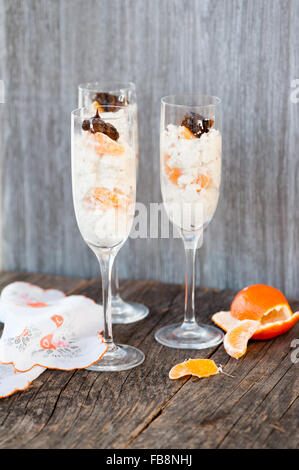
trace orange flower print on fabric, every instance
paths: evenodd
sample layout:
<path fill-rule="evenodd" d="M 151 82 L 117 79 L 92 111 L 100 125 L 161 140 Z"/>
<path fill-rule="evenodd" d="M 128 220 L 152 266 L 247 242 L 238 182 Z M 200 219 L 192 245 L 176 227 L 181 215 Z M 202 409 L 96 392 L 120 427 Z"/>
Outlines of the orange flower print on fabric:
<path fill-rule="evenodd" d="M 55 342 L 55 346 L 58 348 L 68 348 L 70 347 L 70 343 L 62 339 L 60 339 Z"/>
<path fill-rule="evenodd" d="M 27 302 L 27 304 L 28 306 L 36 308 L 47 307 L 47 304 L 42 302 Z"/>
<path fill-rule="evenodd" d="M 55 323 L 58 328 L 63 324 L 64 320 L 62 316 L 60 315 L 53 315 L 51 318 L 51 320 Z"/>
<path fill-rule="evenodd" d="M 25 328 L 20 335 L 17 336 L 17 338 L 19 338 L 24 337 L 28 335 L 28 331 L 27 328 Z"/>
<path fill-rule="evenodd" d="M 41 339 L 40 344 L 41 347 L 46 350 L 51 349 L 56 349 L 56 347 L 53 343 L 53 334 L 49 334 Z"/>

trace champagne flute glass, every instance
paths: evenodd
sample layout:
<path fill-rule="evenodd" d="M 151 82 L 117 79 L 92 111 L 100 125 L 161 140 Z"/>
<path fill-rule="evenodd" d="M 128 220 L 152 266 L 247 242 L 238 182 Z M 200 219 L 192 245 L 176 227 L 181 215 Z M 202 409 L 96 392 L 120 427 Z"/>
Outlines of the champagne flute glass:
<path fill-rule="evenodd" d="M 137 166 L 138 170 L 138 130 L 137 107 L 136 88 L 134 83 L 109 80 L 99 80 L 101 81 L 89 82 L 80 84 L 78 88 L 78 99 L 79 107 L 91 107 L 93 110 L 98 108 L 104 110 L 109 110 L 109 106 L 106 108 L 101 106 L 112 104 L 122 106 L 131 106 L 134 114 L 134 132 Z M 112 275 L 112 322 L 115 324 L 125 324 L 138 321 L 146 317 L 150 310 L 145 306 L 139 303 L 133 302 L 126 302 L 120 297 L 119 290 L 119 284 L 117 258 L 115 259 Z"/>
<path fill-rule="evenodd" d="M 76 217 L 80 232 L 84 240 L 95 254 L 99 262 L 102 276 L 102 293 L 104 317 L 104 340 L 109 348 L 102 359 L 95 364 L 89 367 L 89 370 L 102 371 L 117 371 L 129 369 L 142 363 L 145 355 L 139 350 L 131 346 L 114 343 L 112 333 L 111 306 L 111 274 L 114 260 L 116 255 L 127 239 L 132 226 L 135 211 L 136 189 L 136 154 L 134 132 L 134 113 L 130 107 L 113 107 L 106 111 L 91 113 L 89 108 L 80 108 L 72 112 L 72 176 L 73 198 Z"/>
<path fill-rule="evenodd" d="M 203 231 L 212 219 L 218 203 L 221 175 L 221 130 L 220 99 L 216 97 L 192 94 L 194 95 L 172 95 L 161 99 L 160 158 L 160 169 L 161 191 L 165 209 L 170 220 L 179 230 L 184 244 L 186 260 L 185 281 L 185 299 L 184 320 L 182 324 L 175 324 L 166 326 L 158 330 L 155 335 L 156 340 L 166 346 L 182 349 L 201 349 L 211 347 L 220 343 L 223 338 L 223 334 L 219 329 L 212 326 L 197 323 L 195 316 L 194 290 L 195 286 L 195 262 L 196 250 L 202 243 Z"/>

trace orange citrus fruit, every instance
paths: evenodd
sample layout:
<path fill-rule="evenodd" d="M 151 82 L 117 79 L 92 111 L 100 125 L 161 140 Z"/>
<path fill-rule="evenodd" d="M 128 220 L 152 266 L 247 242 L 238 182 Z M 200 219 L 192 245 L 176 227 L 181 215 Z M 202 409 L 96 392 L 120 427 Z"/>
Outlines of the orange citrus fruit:
<path fill-rule="evenodd" d="M 257 285 L 252 285 L 241 290 L 234 299 L 231 306 L 231 312 L 232 316 L 240 320 L 246 319 L 261 320 L 264 316 L 269 315 L 273 310 L 280 311 L 282 315 L 292 314 L 290 307 L 283 293 L 273 287 L 261 284 L 255 284 Z"/>
<path fill-rule="evenodd" d="M 258 328 L 260 326 L 260 322 L 255 320 L 242 320 L 235 326 L 227 332 L 224 338 L 223 344 L 226 351 L 229 355 L 235 358 L 238 358 L 244 355 L 247 349 L 247 345 L 248 341 L 252 336 Z"/>
<path fill-rule="evenodd" d="M 89 140 L 89 143 L 95 151 L 100 158 L 104 155 L 109 155 L 118 156 L 124 153 L 125 149 L 123 146 L 103 133 L 92 133 L 90 132 L 88 136 Z"/>
<path fill-rule="evenodd" d="M 216 374 L 219 372 L 219 368 L 218 368 L 213 360 L 207 359 L 191 359 L 173 366 L 169 373 L 169 379 L 177 379 L 183 377 L 187 375 L 192 375 L 201 378 Z"/>
<path fill-rule="evenodd" d="M 258 284 L 245 288 L 238 293 L 232 303 L 231 312 L 219 312 L 213 315 L 212 319 L 214 323 L 227 332 L 229 331 L 244 319 L 250 319 L 259 321 L 259 327 L 253 334 L 252 339 L 264 340 L 273 338 L 288 331 L 299 319 L 299 311 L 293 314 L 289 305 L 284 295 L 279 291 L 272 287 Z"/>

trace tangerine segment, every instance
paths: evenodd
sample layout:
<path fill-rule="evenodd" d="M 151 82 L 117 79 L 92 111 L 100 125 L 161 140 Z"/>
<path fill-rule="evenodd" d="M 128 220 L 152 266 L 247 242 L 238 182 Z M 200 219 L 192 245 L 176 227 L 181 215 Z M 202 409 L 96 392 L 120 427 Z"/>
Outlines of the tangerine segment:
<path fill-rule="evenodd" d="M 252 320 L 242 320 L 225 335 L 223 344 L 226 351 L 230 356 L 237 359 L 245 354 L 247 347 L 248 340 L 249 340 L 260 326 L 260 322 Z"/>
<path fill-rule="evenodd" d="M 211 375 L 218 374 L 219 370 L 214 361 L 209 359 L 191 359 L 173 366 L 169 373 L 169 379 L 177 379 L 183 377 L 187 375 L 191 375 L 196 376 L 200 378 L 207 377 Z"/>
<path fill-rule="evenodd" d="M 289 314 L 288 317 L 292 315 L 290 307 L 284 295 L 278 290 L 270 286 L 260 284 L 256 284 L 242 289 L 236 296 L 233 301 L 230 309 L 232 316 L 240 320 L 248 319 L 257 320 L 261 320 L 261 318 L 272 310 L 277 309 L 284 309 Z"/>
<path fill-rule="evenodd" d="M 183 126 L 182 135 L 183 138 L 186 139 L 190 140 L 191 139 L 195 138 L 195 136 L 187 127 Z"/>
<path fill-rule="evenodd" d="M 173 184 L 177 185 L 178 183 L 178 179 L 182 174 L 182 173 L 181 169 L 175 167 L 173 168 L 169 167 L 167 162 L 170 158 L 170 156 L 166 154 L 164 156 L 164 163 L 165 173 L 166 175 Z"/>
<path fill-rule="evenodd" d="M 229 311 L 220 311 L 222 312 L 215 313 L 212 317 L 212 321 L 226 332 L 227 332 L 239 324 L 240 322 L 239 320 L 233 317 Z"/>
<path fill-rule="evenodd" d="M 129 200 L 128 196 L 119 190 L 114 189 L 110 190 L 104 187 L 98 187 L 93 189 L 92 195 L 88 197 L 88 201 L 93 203 L 100 204 L 107 208 L 124 208 L 128 206 Z"/>
<path fill-rule="evenodd" d="M 92 147 L 95 151 L 98 156 L 101 157 L 104 155 L 110 155 L 117 156 L 122 155 L 125 151 L 124 145 L 123 146 L 106 135 L 102 133 L 91 133 L 90 131 L 89 136 L 89 142 Z"/>
<path fill-rule="evenodd" d="M 202 189 L 207 189 L 210 183 L 210 178 L 207 176 L 203 174 L 199 174 L 195 181 L 195 182 L 198 186 L 199 184 Z"/>

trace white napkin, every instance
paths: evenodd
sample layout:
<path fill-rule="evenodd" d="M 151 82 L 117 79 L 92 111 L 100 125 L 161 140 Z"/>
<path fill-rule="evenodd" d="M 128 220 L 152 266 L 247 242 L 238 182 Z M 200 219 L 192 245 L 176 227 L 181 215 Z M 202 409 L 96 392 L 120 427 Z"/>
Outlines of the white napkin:
<path fill-rule="evenodd" d="M 24 390 L 28 388 L 33 380 L 38 377 L 42 373 L 47 369 L 37 366 L 33 367 L 29 372 L 20 373 L 15 371 L 14 367 L 11 365 L 4 365 L 0 364 L 0 398 L 7 397 L 18 391 Z"/>
<path fill-rule="evenodd" d="M 56 290 L 44 290 L 36 286 L 22 282 L 15 282 L 5 287 L 2 291 L 0 298 L 0 319 L 4 324 L 4 328 L 0 343 L 0 393 L 0 397 L 7 396 L 18 390 L 25 390 L 34 379 L 42 373 L 46 368 L 66 370 L 70 370 L 87 367 L 100 359 L 108 348 L 103 342 L 102 332 L 103 328 L 103 313 L 102 308 L 89 298 L 77 295 L 66 297 L 63 292 Z"/>

